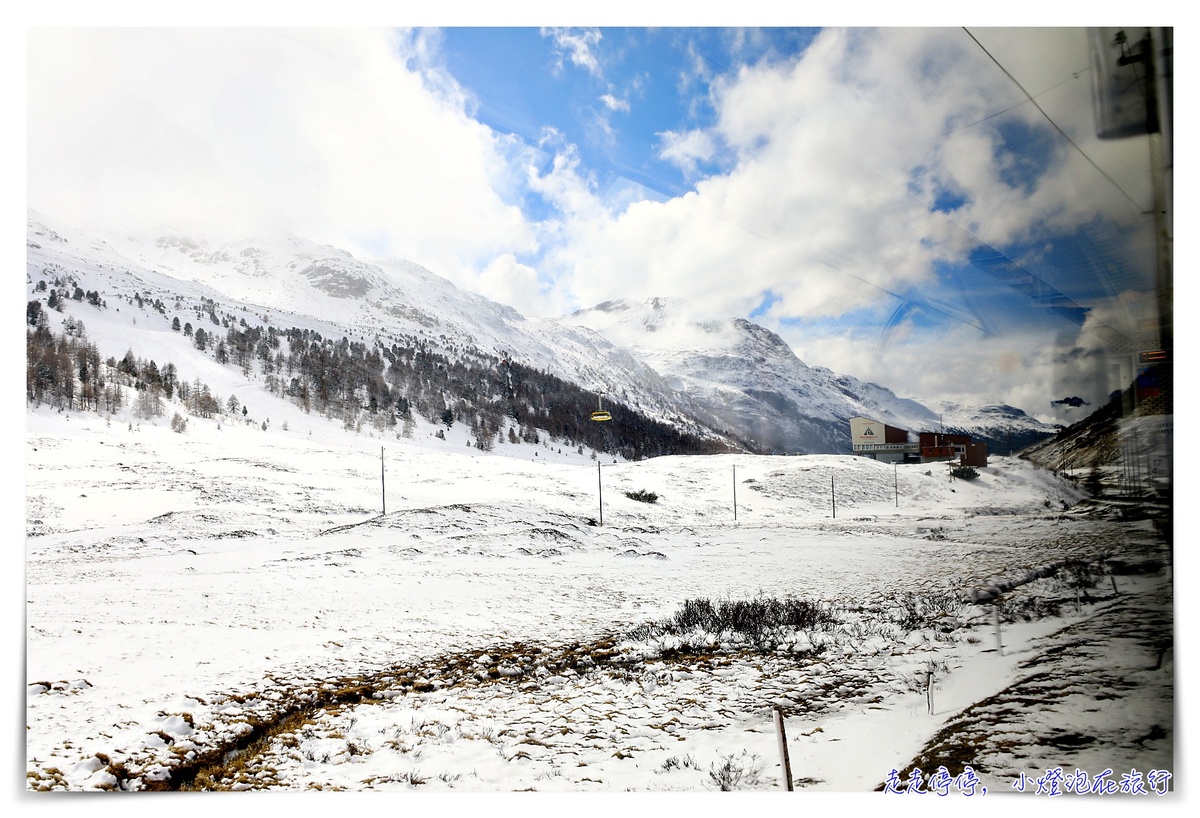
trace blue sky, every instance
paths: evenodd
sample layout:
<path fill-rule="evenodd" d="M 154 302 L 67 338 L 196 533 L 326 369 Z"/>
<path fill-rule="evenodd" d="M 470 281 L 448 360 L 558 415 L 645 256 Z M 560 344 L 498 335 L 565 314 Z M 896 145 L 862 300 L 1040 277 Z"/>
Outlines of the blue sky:
<path fill-rule="evenodd" d="M 612 27 L 592 29 L 450 27 L 443 30 L 446 69 L 477 99 L 476 118 L 499 132 L 516 134 L 530 145 L 540 144 L 550 130 L 578 148 L 582 162 L 594 172 L 601 193 L 630 183 L 645 188 L 643 195 L 665 199 L 686 193 L 698 177 L 723 170 L 720 155 L 684 167 L 661 158 L 670 134 L 711 127 L 717 115 L 709 98 L 711 82 L 745 63 L 795 60 L 819 30 L 796 28 L 727 29 L 723 28 L 646 28 Z"/>
<path fill-rule="evenodd" d="M 683 297 L 702 315 L 749 317 L 781 334 L 805 362 L 875 381 L 906 395 L 1013 404 L 1043 416 L 1067 393 L 1102 401 L 1120 364 L 1094 353 L 1114 331 L 1126 332 L 1153 309 L 1153 252 L 1148 139 L 1100 140 L 1095 131 L 1086 29 L 1074 28 L 539 27 L 521 27 L 34 28 L 28 39 L 28 205 L 82 226 L 180 230 L 218 240 L 286 230 L 367 255 L 401 256 L 528 315 L 557 316 L 613 298 Z"/>
<path fill-rule="evenodd" d="M 663 202 L 691 191 L 696 181 L 728 170 L 735 162 L 716 147 L 713 153 L 684 166 L 664 155 L 673 135 L 713 128 L 718 116 L 711 96 L 714 84 L 727 78 L 742 65 L 795 63 L 821 30 L 814 28 L 641 28 L 563 29 L 452 27 L 442 31 L 446 70 L 474 97 L 474 117 L 498 132 L 514 134 L 533 147 L 548 141 L 574 145 L 601 198 L 613 191 L 637 188 L 640 197 Z M 1001 250 L 982 243 L 959 265 L 941 265 L 935 278 L 926 284 L 929 296 L 910 290 L 897 312 L 911 316 L 937 314 L 996 333 L 1005 318 L 1026 316 L 1030 294 L 1054 292 L 1052 316 L 1081 323 L 1087 311 L 1059 288 L 1069 289 L 1082 301 L 1115 294 L 1109 282 L 1070 274 L 1071 262 L 1052 258 L 1071 254 L 1057 249 L 1033 276 L 1035 285 L 1015 284 L 1011 272 L 1030 249 L 1015 245 Z M 997 120 L 992 155 L 1001 182 L 1029 194 L 1066 146 L 1048 123 L 1006 119 Z M 965 191 L 943 187 L 934 190 L 929 210 L 951 214 L 969 202 Z M 764 318 L 781 298 L 768 288 L 749 317 Z M 527 213 L 535 217 L 553 214 L 553 207 L 534 196 L 522 201 Z M 1129 263 L 1122 259 L 1116 274 L 1123 280 L 1137 277 Z M 1087 237 L 1062 235 L 1059 240 L 1073 249 Z M 965 296 L 957 309 L 945 303 L 954 293 Z M 1001 282 L 999 288 L 977 274 L 982 272 Z M 992 292 L 972 298 L 971 287 Z"/>

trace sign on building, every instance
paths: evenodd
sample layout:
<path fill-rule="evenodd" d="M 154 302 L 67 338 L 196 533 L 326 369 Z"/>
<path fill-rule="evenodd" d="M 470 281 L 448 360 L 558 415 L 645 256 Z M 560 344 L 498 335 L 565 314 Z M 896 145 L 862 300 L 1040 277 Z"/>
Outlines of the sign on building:
<path fill-rule="evenodd" d="M 862 417 L 850 418 L 852 445 L 857 446 L 885 443 L 885 429 L 884 424 Z"/>

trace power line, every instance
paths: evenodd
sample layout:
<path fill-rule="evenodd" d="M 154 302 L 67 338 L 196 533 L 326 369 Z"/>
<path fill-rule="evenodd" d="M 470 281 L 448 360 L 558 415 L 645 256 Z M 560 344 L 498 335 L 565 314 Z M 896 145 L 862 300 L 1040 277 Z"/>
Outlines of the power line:
<path fill-rule="evenodd" d="M 913 145 L 937 139 L 984 122 L 1015 109 L 1025 104 L 1029 100 L 1024 100 L 1006 108 L 973 121 L 948 130 L 938 134 L 908 143 L 906 145 Z M 1058 87 L 1079 77 L 1087 71 L 1091 70 L 1090 66 L 1072 73 L 1071 77 L 1066 78 L 1034 96 L 1043 96 Z"/>
<path fill-rule="evenodd" d="M 1144 214 L 1144 209 L 1124 191 L 1118 183 L 1101 168 L 1062 130 L 1021 84 L 979 41 L 967 28 L 963 27 L 964 31 L 1018 88 L 1051 125 L 1084 159 L 1119 191 L 1130 203 L 1139 215 Z"/>

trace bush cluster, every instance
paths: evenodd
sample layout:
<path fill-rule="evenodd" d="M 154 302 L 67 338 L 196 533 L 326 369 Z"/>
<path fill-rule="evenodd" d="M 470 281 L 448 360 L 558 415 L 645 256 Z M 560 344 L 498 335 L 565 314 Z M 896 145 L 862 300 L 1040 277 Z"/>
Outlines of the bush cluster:
<path fill-rule="evenodd" d="M 944 630 L 955 626 L 965 607 L 965 603 L 959 594 L 943 591 L 904 594 L 893 600 L 893 607 L 887 617 L 905 631 L 913 631 L 933 627 Z"/>
<path fill-rule="evenodd" d="M 698 631 L 720 635 L 739 636 L 760 647 L 776 640 L 783 632 L 806 631 L 824 628 L 836 623 L 836 617 L 828 610 L 817 603 L 804 599 L 757 598 L 752 600 L 724 600 L 714 603 L 706 598 L 694 598 L 685 601 L 677 612 L 670 618 L 641 626 L 630 633 L 630 637 L 639 639 L 651 638 L 665 634 L 684 635 Z"/>
<path fill-rule="evenodd" d="M 653 504 L 657 502 L 658 496 L 656 493 L 642 490 L 625 492 L 625 495 L 631 499 L 641 502 Z"/>

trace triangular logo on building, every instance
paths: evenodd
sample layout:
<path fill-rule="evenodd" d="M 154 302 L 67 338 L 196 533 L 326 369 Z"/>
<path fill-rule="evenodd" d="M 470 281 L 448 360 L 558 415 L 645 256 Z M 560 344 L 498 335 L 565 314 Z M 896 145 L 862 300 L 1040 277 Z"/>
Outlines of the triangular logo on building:
<path fill-rule="evenodd" d="M 871 428 L 867 427 L 862 434 L 864 437 L 871 436 L 875 436 L 875 434 Z"/>

